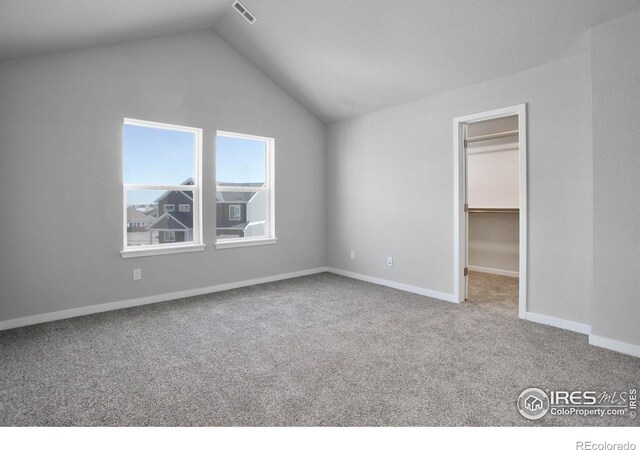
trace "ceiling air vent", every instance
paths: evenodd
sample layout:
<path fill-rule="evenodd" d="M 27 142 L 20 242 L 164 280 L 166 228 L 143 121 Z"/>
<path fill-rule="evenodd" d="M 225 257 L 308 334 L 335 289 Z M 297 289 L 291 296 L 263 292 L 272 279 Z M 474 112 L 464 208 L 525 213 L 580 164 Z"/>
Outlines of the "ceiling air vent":
<path fill-rule="evenodd" d="M 256 19 L 250 11 L 243 5 L 238 1 L 235 1 L 232 6 L 241 16 L 251 24 L 255 23 L 257 19 Z"/>

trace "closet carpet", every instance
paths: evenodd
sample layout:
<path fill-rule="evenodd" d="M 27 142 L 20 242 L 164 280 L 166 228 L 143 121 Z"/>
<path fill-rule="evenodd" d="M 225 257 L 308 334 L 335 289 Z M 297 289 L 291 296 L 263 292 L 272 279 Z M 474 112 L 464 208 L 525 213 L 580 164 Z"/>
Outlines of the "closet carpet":
<path fill-rule="evenodd" d="M 588 345 L 587 336 L 517 319 L 517 280 L 473 273 L 470 301 L 458 305 L 327 273 L 146 306 L 114 311 L 0 332 L 0 425 L 102 425 L 143 426 L 246 425 L 259 426 L 334 425 L 338 426 L 427 425 L 639 425 L 638 419 L 623 417 L 546 417 L 534 422 L 521 417 L 515 406 L 521 390 L 530 387 L 566 389 L 623 390 L 640 386 L 640 359 Z M 487 286 L 494 282 L 501 287 L 491 295 Z"/>

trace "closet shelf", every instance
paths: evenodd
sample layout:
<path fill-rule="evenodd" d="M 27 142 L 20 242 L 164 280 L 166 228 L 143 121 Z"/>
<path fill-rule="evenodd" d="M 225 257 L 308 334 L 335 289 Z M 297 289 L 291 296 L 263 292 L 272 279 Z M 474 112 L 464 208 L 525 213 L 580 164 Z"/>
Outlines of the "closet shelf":
<path fill-rule="evenodd" d="M 519 208 L 468 208 L 468 212 L 471 213 L 496 213 L 515 214 L 519 214 Z"/>
<path fill-rule="evenodd" d="M 501 132 L 478 136 L 467 137 L 465 141 L 467 143 L 477 142 L 480 141 L 496 139 L 513 136 L 517 136 L 519 134 L 519 130 L 509 131 Z"/>

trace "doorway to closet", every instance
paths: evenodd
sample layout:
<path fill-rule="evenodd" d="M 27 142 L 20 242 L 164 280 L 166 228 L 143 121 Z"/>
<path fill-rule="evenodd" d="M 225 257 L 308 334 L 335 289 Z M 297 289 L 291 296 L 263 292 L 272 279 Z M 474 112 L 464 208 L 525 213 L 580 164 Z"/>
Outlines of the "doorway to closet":
<path fill-rule="evenodd" d="M 524 318 L 526 309 L 526 105 L 517 106 L 454 118 L 454 147 L 455 171 L 454 220 L 456 229 L 454 243 L 454 297 L 459 302 L 467 301 L 498 309 Z"/>

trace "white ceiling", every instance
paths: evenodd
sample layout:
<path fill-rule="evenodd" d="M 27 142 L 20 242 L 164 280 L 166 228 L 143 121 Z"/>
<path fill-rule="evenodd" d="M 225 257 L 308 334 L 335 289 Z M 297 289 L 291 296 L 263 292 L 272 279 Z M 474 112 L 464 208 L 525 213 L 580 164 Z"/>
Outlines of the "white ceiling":
<path fill-rule="evenodd" d="M 216 20 L 228 10 L 231 0 L 0 0 L 0 60 L 114 43 L 210 28 Z"/>
<path fill-rule="evenodd" d="M 589 27 L 639 9 L 640 2 L 635 0 L 289 0 L 243 0 L 245 4 L 259 20 L 251 26 L 232 13 L 217 24 L 216 29 L 226 40 L 324 121 L 331 122 L 524 70 L 581 50 L 580 43 Z"/>
<path fill-rule="evenodd" d="M 325 122 L 332 122 L 419 98 L 513 73 L 588 50 L 586 32 L 593 26 L 639 10 L 639 0 L 242 0 L 258 19 L 254 25 L 249 24 L 230 8 L 232 0 L 0 0 L 0 59 L 39 54 L 208 28 L 213 28 L 228 42 Z"/>

